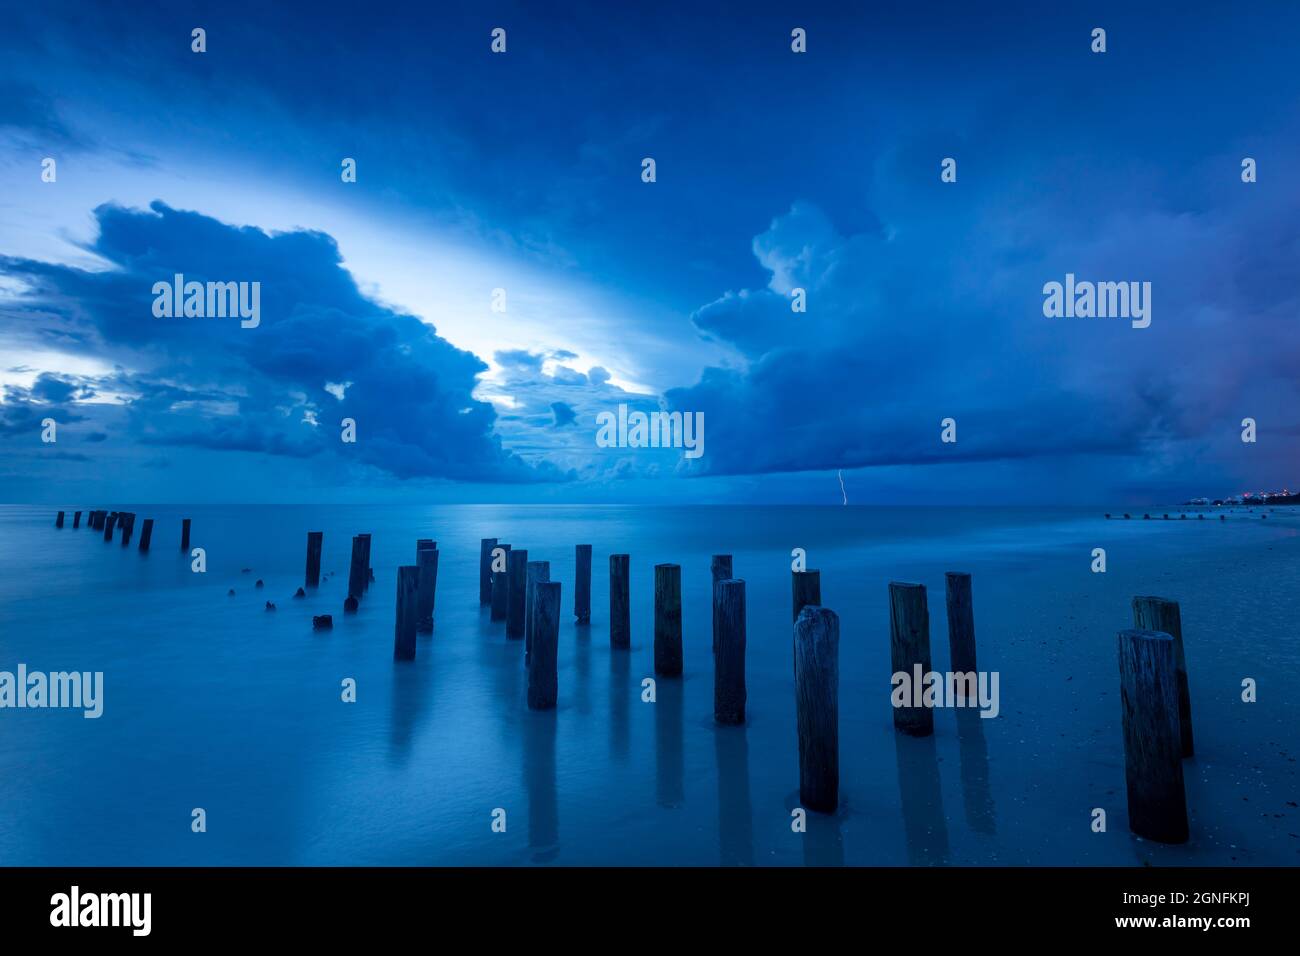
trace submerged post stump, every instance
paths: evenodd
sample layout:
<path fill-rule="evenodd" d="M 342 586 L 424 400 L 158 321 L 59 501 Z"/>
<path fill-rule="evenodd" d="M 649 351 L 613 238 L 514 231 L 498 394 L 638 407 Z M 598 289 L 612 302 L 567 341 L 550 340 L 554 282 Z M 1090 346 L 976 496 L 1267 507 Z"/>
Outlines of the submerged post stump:
<path fill-rule="evenodd" d="M 323 542 L 323 532 L 317 531 L 309 531 L 307 538 L 305 581 L 305 587 L 319 587 L 321 558 Z"/>
<path fill-rule="evenodd" d="M 1183 843 L 1189 838 L 1181 754 L 1174 639 L 1167 633 L 1133 629 L 1118 632 L 1118 645 L 1127 796 L 1130 829 L 1139 836 L 1165 843 Z"/>
<path fill-rule="evenodd" d="M 1182 757 L 1192 757 L 1194 752 L 1189 686 L 1181 628 L 1180 606 L 1178 602 L 1151 596 L 1133 597 L 1132 603 L 1135 629 L 1168 633 L 1174 644 L 1175 678 L 1178 695 L 1178 711 Z"/>
<path fill-rule="evenodd" d="M 712 600 L 714 609 L 713 614 L 714 625 L 712 639 L 712 647 L 716 652 L 717 642 L 717 630 L 716 626 L 717 618 L 718 584 L 724 580 L 731 579 L 733 575 L 733 563 L 731 555 L 712 555 L 711 560 Z"/>
<path fill-rule="evenodd" d="M 681 567 L 677 564 L 666 563 L 655 565 L 654 592 L 654 668 L 656 675 L 675 676 L 682 674 L 683 664 L 681 591 Z"/>
<path fill-rule="evenodd" d="M 747 695 L 745 673 L 746 634 L 745 581 L 736 579 L 726 579 L 715 584 L 714 627 L 716 642 L 714 650 L 714 714 L 716 722 L 723 724 L 744 724 Z"/>
<path fill-rule="evenodd" d="M 538 581 L 535 585 L 530 614 L 531 618 L 529 630 L 532 636 L 532 647 L 528 665 L 527 706 L 531 709 L 550 709 L 556 706 L 558 694 L 557 659 L 558 655 L 558 625 L 560 610 L 561 586 L 559 582 Z"/>
<path fill-rule="evenodd" d="M 529 561 L 526 568 L 525 599 L 525 665 L 529 664 L 531 660 L 533 640 L 533 617 L 532 606 L 536 596 L 535 591 L 537 584 L 541 582 L 549 582 L 549 561 Z"/>
<path fill-rule="evenodd" d="M 65 511 L 58 511 L 56 519 L 56 528 L 62 529 L 64 527 L 65 515 Z"/>
<path fill-rule="evenodd" d="M 364 593 L 368 568 L 366 551 L 367 544 L 362 535 L 354 535 L 352 539 L 352 546 L 348 584 L 348 596 L 360 598 Z"/>
<path fill-rule="evenodd" d="M 425 547 L 417 550 L 418 585 L 417 602 L 417 632 L 426 634 L 432 633 L 434 629 L 436 590 L 439 560 L 439 551 L 434 547 Z"/>
<path fill-rule="evenodd" d="M 416 655 L 416 635 L 419 568 L 415 566 L 399 566 L 397 578 L 394 659 L 399 660 L 414 660 Z"/>
<path fill-rule="evenodd" d="M 630 648 L 630 556 L 626 554 L 612 554 L 609 559 L 610 579 L 610 645 L 615 648 Z"/>
<path fill-rule="evenodd" d="M 977 673 L 971 580 L 970 573 L 947 572 L 945 576 L 946 582 L 946 605 L 951 668 L 955 674 Z M 964 693 L 965 683 L 957 680 L 958 693 Z"/>
<path fill-rule="evenodd" d="M 80 525 L 81 518 L 82 512 L 77 510 L 74 514 L 73 525 L 72 524 L 73 529 L 78 529 Z"/>
<path fill-rule="evenodd" d="M 575 561 L 574 615 L 578 624 L 586 624 L 590 623 L 591 603 L 592 544 L 580 544 L 576 546 Z"/>
<path fill-rule="evenodd" d="M 507 554 L 507 602 L 506 635 L 507 639 L 524 639 L 526 629 L 525 618 L 528 553 L 527 549 L 516 549 Z"/>
<path fill-rule="evenodd" d="M 184 518 L 182 521 L 181 538 L 180 549 L 185 552 L 190 552 L 191 522 L 191 518 Z"/>
<path fill-rule="evenodd" d="M 806 808 L 824 813 L 834 813 L 838 804 L 838 664 L 839 620 L 834 612 L 816 605 L 807 605 L 801 612 L 794 625 L 796 707 L 800 776 L 800 801 Z"/>
<path fill-rule="evenodd" d="M 145 552 L 149 551 L 154 523 L 154 519 L 148 518 L 143 522 L 141 535 L 139 545 L 139 550 Z"/>
<path fill-rule="evenodd" d="M 479 581 L 479 598 L 481 606 L 491 605 L 492 590 L 491 581 L 491 552 L 497 546 L 498 538 L 482 538 L 480 548 Z"/>
<path fill-rule="evenodd" d="M 889 586 L 891 634 L 891 662 L 896 686 L 902 674 L 907 679 L 891 693 L 891 701 L 894 705 L 894 724 L 896 729 L 912 736 L 930 736 L 933 732 L 933 711 L 921 703 L 924 676 L 931 670 L 931 661 L 928 608 L 925 586 L 918 584 L 891 582 Z M 911 693 L 900 693 L 910 688 Z"/>

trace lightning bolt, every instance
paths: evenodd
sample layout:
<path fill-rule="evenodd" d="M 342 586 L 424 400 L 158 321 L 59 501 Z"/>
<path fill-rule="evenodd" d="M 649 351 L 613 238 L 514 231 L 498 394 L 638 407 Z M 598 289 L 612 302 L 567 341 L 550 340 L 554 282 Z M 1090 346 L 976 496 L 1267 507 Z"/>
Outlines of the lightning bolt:
<path fill-rule="evenodd" d="M 839 479 L 843 501 L 842 502 L 843 505 L 847 505 L 847 496 L 842 475 L 842 470 L 836 472 Z"/>

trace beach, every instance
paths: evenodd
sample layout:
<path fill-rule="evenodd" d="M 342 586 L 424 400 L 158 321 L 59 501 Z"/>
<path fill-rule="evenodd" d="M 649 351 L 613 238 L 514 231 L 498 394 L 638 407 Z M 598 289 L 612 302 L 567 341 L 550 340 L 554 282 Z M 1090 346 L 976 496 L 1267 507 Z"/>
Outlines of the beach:
<path fill-rule="evenodd" d="M 0 863 L 7 865 L 1144 865 L 1293 865 L 1300 861 L 1300 630 L 1300 516 L 1233 509 L 1225 522 L 1187 508 L 1128 509 L 1134 520 L 1104 519 L 1122 508 L 998 509 L 994 508 L 498 506 L 187 506 L 87 502 L 0 508 L 0 670 L 103 672 L 101 717 L 69 709 L 0 709 Z M 1190 842 L 1172 847 L 1134 838 L 1127 826 L 1115 632 L 1132 626 L 1131 597 L 1152 593 L 1180 602 L 1197 754 L 1184 762 Z M 934 668 L 948 668 L 944 571 L 971 573 L 979 669 L 1000 674 L 999 715 L 942 707 L 928 739 L 897 735 L 890 714 L 889 581 L 927 585 Z M 808 815 L 808 833 L 791 831 L 799 784 L 791 655 L 791 551 L 798 547 L 821 574 L 822 603 L 840 615 L 840 811 Z M 528 711 L 522 647 L 478 603 L 478 556 L 484 536 L 525 548 L 562 584 L 556 711 Z M 731 553 L 735 576 L 747 582 L 746 725 L 719 728 L 713 721 L 709 558 Z M 440 556 L 434 634 L 419 636 L 414 662 L 392 660 L 396 567 L 414 564 L 417 538 L 435 538 Z M 644 702 L 644 679 L 653 677 L 653 567 L 663 561 L 682 565 L 684 677 L 656 679 L 654 702 Z M 157 522 L 148 553 L 70 526 L 72 509 L 128 509 Z M 631 649 L 609 647 L 609 554 L 631 555 Z M 355 614 L 343 614 L 352 534 L 372 533 L 374 581 Z M 573 625 L 574 545 L 594 547 L 591 625 Z M 308 531 L 324 531 L 321 586 L 299 599 Z M 181 517 L 190 517 L 207 569 L 198 575 L 178 546 Z M 1094 548 L 1106 549 L 1106 573 L 1092 572 Z M 1242 702 L 1243 679 L 1256 681 L 1257 700 Z M 312 616 L 329 613 L 333 629 L 313 631 Z M 1094 831 L 1094 809 L 1106 810 L 1106 832 Z M 341 700 L 346 679 L 355 680 L 356 702 Z M 206 831 L 193 831 L 193 810 L 204 810 Z M 54 528 L 57 508 L 69 510 L 65 528 Z"/>

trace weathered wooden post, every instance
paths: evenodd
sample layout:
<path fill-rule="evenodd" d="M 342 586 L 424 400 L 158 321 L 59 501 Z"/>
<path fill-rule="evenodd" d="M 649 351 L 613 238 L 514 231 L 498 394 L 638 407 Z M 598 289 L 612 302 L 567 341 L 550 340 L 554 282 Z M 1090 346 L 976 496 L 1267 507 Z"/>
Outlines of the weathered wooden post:
<path fill-rule="evenodd" d="M 1132 604 L 1135 629 L 1168 633 L 1174 644 L 1175 678 L 1178 695 L 1178 711 L 1182 757 L 1191 757 L 1194 753 L 1189 686 L 1181 628 L 1180 606 L 1178 602 L 1151 596 L 1133 597 Z"/>
<path fill-rule="evenodd" d="M 64 527 L 65 513 L 64 511 L 58 511 L 56 519 L 56 528 L 61 529 Z"/>
<path fill-rule="evenodd" d="M 834 813 L 838 804 L 838 663 L 839 625 L 837 614 L 823 607 L 810 605 L 803 608 L 794 625 L 796 708 L 800 772 L 800 801 L 806 808 L 824 813 Z"/>
<path fill-rule="evenodd" d="M 508 617 L 509 599 L 509 580 L 508 576 L 510 544 L 498 542 L 493 550 L 503 552 L 500 561 L 494 554 L 491 565 L 491 602 L 490 621 L 506 621 Z"/>
<path fill-rule="evenodd" d="M 143 552 L 149 551 L 154 523 L 154 519 L 148 518 L 143 521 L 142 532 L 139 544 L 139 550 Z"/>
<path fill-rule="evenodd" d="M 560 610 L 561 586 L 559 582 L 539 581 L 535 585 L 535 589 L 531 606 L 531 619 L 532 649 L 528 664 L 527 706 L 531 709 L 550 709 L 556 706 L 558 694 L 557 660 L 558 656 L 558 622 Z"/>
<path fill-rule="evenodd" d="M 121 529 L 120 543 L 122 547 L 127 547 L 132 536 L 135 518 L 135 514 L 129 512 L 119 517 L 119 522 Z"/>
<path fill-rule="evenodd" d="M 797 622 L 801 611 L 804 607 L 809 605 L 820 606 L 821 602 L 820 585 L 820 573 L 817 569 L 816 570 L 792 571 L 792 595 L 793 615 L 792 620 Z"/>
<path fill-rule="evenodd" d="M 371 533 L 362 533 L 357 536 L 362 540 L 363 553 L 364 553 L 361 578 L 362 591 L 357 593 L 362 593 L 368 589 L 370 583 L 374 577 L 371 562 L 372 552 L 371 554 L 372 537 Z"/>
<path fill-rule="evenodd" d="M 609 600 L 610 608 L 610 638 L 611 648 L 630 648 L 630 556 L 626 554 L 611 554 L 609 560 L 610 584 Z"/>
<path fill-rule="evenodd" d="M 492 594 L 491 569 L 492 557 L 491 553 L 498 543 L 498 539 L 494 538 L 481 538 L 479 574 L 479 597 L 481 606 L 491 605 Z"/>
<path fill-rule="evenodd" d="M 820 581 L 820 574 L 818 570 L 806 570 L 804 571 L 792 571 L 792 600 L 793 614 L 792 621 L 797 621 L 803 608 L 810 605 L 821 606 Z M 797 658 L 797 648 L 792 648 L 793 656 Z"/>
<path fill-rule="evenodd" d="M 307 537 L 305 580 L 305 587 L 319 587 L 321 558 L 323 542 L 323 531 L 309 531 Z"/>
<path fill-rule="evenodd" d="M 655 565 L 654 590 L 654 668 L 656 675 L 675 676 L 682 674 L 683 664 L 681 591 L 681 568 L 679 564 L 665 563 Z"/>
<path fill-rule="evenodd" d="M 191 518 L 184 518 L 182 522 L 180 550 L 188 553 L 190 550 L 191 526 Z"/>
<path fill-rule="evenodd" d="M 525 618 L 528 553 L 527 549 L 514 549 L 507 555 L 507 604 L 506 637 L 510 639 L 524 639 L 526 630 Z"/>
<path fill-rule="evenodd" d="M 417 539 L 417 555 L 420 550 L 437 550 L 437 542 L 432 539 Z"/>
<path fill-rule="evenodd" d="M 352 539 L 352 549 L 349 569 L 348 596 L 359 599 L 364 592 L 367 573 L 367 557 L 365 551 L 365 543 L 361 535 L 354 535 Z"/>
<path fill-rule="evenodd" d="M 575 563 L 574 612 L 577 624 L 590 624 L 591 604 L 592 544 L 580 544 L 576 546 Z"/>
<path fill-rule="evenodd" d="M 712 555 L 711 560 L 712 596 L 714 611 L 713 617 L 714 627 L 712 638 L 712 647 L 716 652 L 717 642 L 717 616 L 718 584 L 724 580 L 731 579 L 733 574 L 733 563 L 731 555 Z"/>
<path fill-rule="evenodd" d="M 419 568 L 415 566 L 399 566 L 397 580 L 394 658 L 398 660 L 414 660 L 416 655 L 416 635 Z"/>
<path fill-rule="evenodd" d="M 722 724 L 743 724 L 745 720 L 745 708 L 747 695 L 745 677 L 746 628 L 745 597 L 745 581 L 736 579 L 726 579 L 715 584 L 714 623 L 716 642 L 714 650 L 714 707 L 715 721 Z"/>
<path fill-rule="evenodd" d="M 1175 649 L 1172 635 L 1148 630 L 1128 629 L 1118 633 L 1118 647 L 1128 809 L 1130 829 L 1139 836 L 1165 843 L 1185 843 L 1189 836 L 1181 755 Z"/>
<path fill-rule="evenodd" d="M 525 590 L 525 665 L 529 664 L 531 660 L 533 636 L 532 604 L 535 599 L 535 589 L 538 582 L 549 582 L 549 561 L 531 561 L 527 563 Z"/>
<path fill-rule="evenodd" d="M 418 584 L 417 607 L 417 632 L 427 634 L 433 632 L 436 597 L 436 587 L 439 558 L 439 553 L 432 541 L 427 541 L 428 547 L 418 547 L 417 552 Z"/>
<path fill-rule="evenodd" d="M 82 511 L 76 511 L 74 514 L 73 528 L 74 530 L 79 528 L 81 519 Z"/>
<path fill-rule="evenodd" d="M 104 541 L 111 541 L 113 533 L 114 526 L 118 517 L 116 512 L 112 512 L 107 518 L 105 522 L 104 535 Z"/>
<path fill-rule="evenodd" d="M 925 586 L 918 584 L 891 582 L 889 586 L 891 635 L 891 663 L 896 686 L 890 700 L 894 705 L 894 724 L 896 729 L 912 736 L 930 736 L 933 732 L 933 711 L 921 703 L 925 675 L 931 671 L 931 660 L 928 609 Z M 900 694 L 909 688 L 912 693 Z"/>
<path fill-rule="evenodd" d="M 977 673 L 976 653 L 971 582 L 970 573 L 947 572 L 945 576 L 946 582 L 946 606 L 951 669 L 956 674 Z M 958 694 L 964 695 L 966 683 L 958 679 L 956 685 Z"/>

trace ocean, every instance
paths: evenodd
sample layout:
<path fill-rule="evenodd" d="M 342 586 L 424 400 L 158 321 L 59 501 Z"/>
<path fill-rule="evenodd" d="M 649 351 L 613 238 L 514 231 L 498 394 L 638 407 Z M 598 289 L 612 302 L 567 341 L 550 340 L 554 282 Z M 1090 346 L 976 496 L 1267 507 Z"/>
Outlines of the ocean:
<path fill-rule="evenodd" d="M 1300 862 L 1300 632 L 1300 519 L 1236 508 L 1225 522 L 1163 508 L 1149 521 L 1104 519 L 1102 509 L 526 506 L 165 506 L 72 502 L 62 531 L 50 506 L 0 506 L 0 671 L 103 671 L 103 716 L 86 720 L 79 709 L 0 709 L 0 865 L 988 865 L 1295 864 Z M 1180 601 L 1197 753 L 1183 763 L 1192 839 L 1173 847 L 1134 838 L 1127 826 L 1115 632 L 1132 626 L 1130 598 L 1152 593 Z M 969 710 L 938 709 L 932 738 L 907 738 L 892 729 L 887 583 L 908 580 L 928 586 L 933 668 L 948 669 L 944 571 L 971 572 L 979 668 L 1000 674 L 1000 713 L 988 720 Z M 840 796 L 836 815 L 809 814 L 806 834 L 791 829 L 799 782 L 791 651 L 791 551 L 798 547 L 821 573 L 822 603 L 840 615 Z M 479 540 L 493 536 L 551 564 L 551 580 L 562 582 L 557 709 L 528 711 L 522 641 L 509 641 L 478 600 Z M 747 588 L 747 724 L 720 728 L 713 720 L 709 555 L 728 552 Z M 417 537 L 439 542 L 435 633 L 420 636 L 414 662 L 393 661 L 396 567 L 414 563 Z M 682 565 L 684 677 L 656 679 L 654 702 L 645 702 L 643 680 L 653 677 L 653 565 Z M 631 554 L 632 648 L 609 647 L 608 555 Z M 343 614 L 352 534 L 371 532 L 374 581 L 355 615 Z M 127 549 L 71 522 L 75 507 L 136 511 L 135 536 Z M 594 545 L 591 624 L 572 623 L 575 544 Z M 301 600 L 307 531 L 324 531 L 322 585 Z M 181 516 L 193 518 L 192 545 L 206 550 L 207 572 L 198 575 L 178 545 Z M 156 519 L 151 552 L 136 550 L 144 517 Z M 313 614 L 333 614 L 333 630 L 313 631 Z M 1106 573 L 1093 573 L 1093 548 L 1106 549 Z M 1257 700 L 1241 700 L 1245 678 L 1256 681 Z M 342 701 L 346 679 L 355 680 L 356 702 Z"/>

